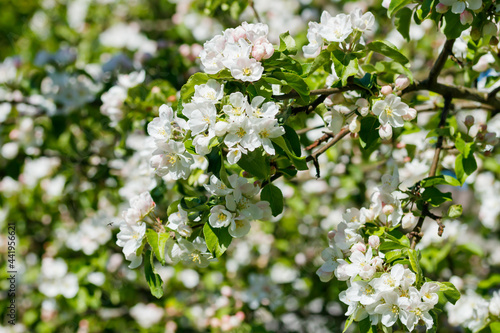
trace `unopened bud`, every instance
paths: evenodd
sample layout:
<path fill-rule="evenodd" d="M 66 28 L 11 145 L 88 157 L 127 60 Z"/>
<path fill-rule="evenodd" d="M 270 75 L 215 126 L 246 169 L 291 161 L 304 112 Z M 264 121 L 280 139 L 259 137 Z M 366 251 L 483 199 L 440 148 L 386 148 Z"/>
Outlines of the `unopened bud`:
<path fill-rule="evenodd" d="M 276 168 L 275 166 L 271 166 L 270 169 L 270 174 L 271 176 L 275 174 L 276 174 L 277 169 Z"/>
<path fill-rule="evenodd" d="M 161 92 L 161 90 L 158 86 L 154 86 L 151 90 L 152 95 L 153 94 L 157 94 Z"/>
<path fill-rule="evenodd" d="M 358 106 L 358 111 L 362 116 L 366 116 L 368 114 L 370 105 L 369 104 L 368 100 L 367 100 L 364 98 L 360 98 L 356 101 L 355 105 Z"/>
<path fill-rule="evenodd" d="M 245 171 L 242 172 L 242 177 L 247 178 L 251 178 L 252 176 L 249 172 Z"/>
<path fill-rule="evenodd" d="M 483 36 L 496 36 L 497 32 L 497 25 L 490 21 L 485 24 L 482 31 L 483 32 Z"/>
<path fill-rule="evenodd" d="M 443 14 L 447 12 L 449 10 L 449 6 L 445 5 L 441 3 L 438 3 L 436 6 L 436 12 L 439 13 Z"/>
<path fill-rule="evenodd" d="M 354 244 L 351 249 L 353 251 L 366 252 L 366 245 L 364 243 L 360 242 L 359 242 L 355 244 Z"/>
<path fill-rule="evenodd" d="M 481 124 L 479 127 L 479 131 L 482 132 L 486 132 L 487 130 L 487 124 Z"/>
<path fill-rule="evenodd" d="M 328 235 L 327 235 L 329 239 L 330 240 L 334 239 L 335 235 L 336 235 L 336 231 L 332 231 L 328 232 Z"/>
<path fill-rule="evenodd" d="M 386 125 L 380 127 L 379 132 L 379 136 L 382 138 L 380 139 L 386 140 L 390 139 L 392 136 L 392 128 L 390 124 L 386 124 Z"/>
<path fill-rule="evenodd" d="M 499 42 L 498 38 L 496 36 L 492 36 L 489 42 L 490 46 L 497 46 Z"/>
<path fill-rule="evenodd" d="M 470 35 L 473 40 L 476 41 L 480 39 L 481 37 L 481 31 L 477 28 L 473 28 L 471 31 Z"/>
<path fill-rule="evenodd" d="M 380 238 L 378 236 L 374 235 L 373 235 L 368 238 L 368 243 L 373 249 L 377 249 L 379 247 L 380 243 Z"/>
<path fill-rule="evenodd" d="M 418 222 L 418 217 L 414 216 L 412 212 L 405 214 L 402 220 L 402 228 L 409 231 L 413 230 L 416 226 Z"/>
<path fill-rule="evenodd" d="M 462 25 L 471 24 L 473 20 L 472 12 L 465 10 L 460 14 L 460 21 Z M 471 36 L 474 40 L 475 39 L 472 35 L 472 30 L 471 32 Z M 480 31 L 478 29 L 474 29 L 478 32 Z M 480 38 L 480 35 L 479 36 Z"/>
<path fill-rule="evenodd" d="M 395 86 L 398 90 L 402 90 L 406 88 L 410 85 L 410 80 L 405 76 L 404 75 L 400 75 L 396 80 L 395 82 Z"/>
<path fill-rule="evenodd" d="M 361 125 L 360 121 L 356 118 L 358 117 L 354 117 L 354 119 L 350 122 L 349 126 L 349 130 L 353 133 L 358 133 L 360 131 Z"/>
<path fill-rule="evenodd" d="M 472 115 L 468 115 L 468 117 L 467 115 L 464 121 L 464 123 L 467 128 L 469 128 L 474 125 L 474 121 L 475 121 L 474 117 Z"/>
<path fill-rule="evenodd" d="M 382 94 L 386 96 L 392 93 L 393 90 L 391 86 L 387 85 L 386 85 L 382 87 L 380 91 Z"/>
<path fill-rule="evenodd" d="M 416 118 L 417 114 L 417 113 L 416 109 L 412 108 L 409 108 L 406 114 L 405 114 L 401 117 L 406 121 L 410 121 Z"/>
<path fill-rule="evenodd" d="M 383 214 L 385 215 L 389 215 L 393 213 L 394 211 L 394 206 L 389 204 L 385 205 L 382 209 Z"/>
<path fill-rule="evenodd" d="M 167 97 L 167 101 L 173 103 L 171 102 L 175 102 L 177 98 L 176 97 L 175 95 L 171 95 Z"/>

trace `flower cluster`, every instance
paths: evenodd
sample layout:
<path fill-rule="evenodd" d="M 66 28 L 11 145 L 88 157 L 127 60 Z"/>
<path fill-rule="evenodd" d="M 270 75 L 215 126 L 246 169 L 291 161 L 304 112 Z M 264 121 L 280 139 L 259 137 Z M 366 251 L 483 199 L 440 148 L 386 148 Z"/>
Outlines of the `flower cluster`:
<path fill-rule="evenodd" d="M 325 42 L 323 41 L 340 43 L 345 42 L 354 32 L 359 39 L 360 33 L 371 30 L 375 22 L 373 14 L 369 12 L 363 14 L 361 9 L 358 8 L 350 13 L 350 15 L 343 14 L 339 14 L 333 17 L 329 13 L 325 11 L 322 13 L 320 23 L 316 22 L 309 22 L 309 28 L 307 34 L 309 44 L 303 47 L 303 53 L 306 58 L 314 58 L 318 56 L 323 48 Z"/>
<path fill-rule="evenodd" d="M 123 248 L 123 252 L 127 260 L 131 261 L 130 268 L 137 268 L 142 262 L 142 256 L 136 254 L 137 250 L 142 246 L 146 231 L 146 222 L 145 218 L 148 217 L 152 220 L 150 216 L 155 206 L 155 203 L 148 192 L 145 192 L 130 199 L 130 208 L 123 212 L 123 221 L 120 226 L 120 231 L 117 236 L 117 245 Z"/>
<path fill-rule="evenodd" d="M 396 173 L 392 176 L 387 175 L 383 176 L 383 185 L 374 192 L 371 198 L 371 204 L 369 209 L 348 209 L 343 216 L 343 220 L 338 226 L 336 231 L 332 231 L 328 234 L 329 242 L 329 247 L 324 250 L 321 255 L 325 262 L 316 272 L 322 281 L 329 281 L 334 275 L 338 280 L 347 282 L 348 288 L 340 293 L 340 300 L 348 305 L 347 316 L 351 316 L 357 322 L 369 317 L 373 326 L 381 323 L 387 327 L 392 327 L 399 319 L 411 332 L 421 321 L 430 329 L 433 325 L 433 320 L 429 312 L 438 302 L 439 284 L 432 282 L 426 282 L 419 287 L 417 283 L 417 275 L 409 269 L 398 263 L 389 263 L 381 249 L 381 238 L 377 235 L 368 236 L 363 228 L 368 223 L 392 228 L 399 224 L 403 214 L 400 202 L 395 191 L 399 178 Z"/>
<path fill-rule="evenodd" d="M 218 35 L 206 42 L 200 56 L 204 71 L 210 74 L 215 74 L 227 67 L 235 79 L 252 82 L 260 79 L 264 69 L 260 61 L 271 57 L 274 52 L 274 46 L 267 40 L 268 30 L 268 26 L 262 23 L 254 24 L 250 24 L 243 22 L 241 26 L 225 30 L 222 35 Z"/>
<path fill-rule="evenodd" d="M 269 154 L 274 155 L 275 151 L 271 139 L 281 136 L 285 133 L 275 117 L 279 111 L 279 106 L 273 102 L 265 102 L 265 98 L 257 96 L 249 103 L 248 98 L 238 91 L 224 97 L 224 85 L 214 80 L 208 80 L 208 82 L 194 87 L 195 91 L 190 103 L 184 105 L 183 114 L 188 120 L 178 117 L 170 107 L 164 104 L 160 107 L 159 116 L 148 124 L 148 132 L 155 140 L 156 148 L 151 159 L 151 165 L 161 177 L 168 174 L 174 179 L 187 179 L 195 159 L 195 155 L 205 156 L 211 152 L 212 148 L 223 142 L 228 149 L 227 160 L 231 165 L 237 163 L 243 154 L 261 147 Z M 187 151 L 186 144 L 188 131 L 191 136 L 190 144 L 196 153 Z"/>
<path fill-rule="evenodd" d="M 400 100 L 402 99 L 394 94 L 388 94 L 383 100 L 379 100 L 374 103 L 372 107 L 373 113 L 378 116 L 381 126 L 379 129 L 379 134 L 382 139 L 391 139 L 393 131 L 392 128 L 403 127 L 405 119 L 407 121 L 414 119 L 416 116 L 416 110 L 410 107 L 405 103 Z"/>
<path fill-rule="evenodd" d="M 482 6 L 482 0 L 440 0 L 438 5 L 436 7 L 436 11 L 439 13 L 445 13 L 451 8 L 452 13 L 460 14 L 460 20 L 463 25 L 471 24 L 473 20 L 473 16 L 471 12 L 480 9 Z"/>
<path fill-rule="evenodd" d="M 54 259 L 54 258 L 47 257 L 42 260 L 39 289 L 41 293 L 49 297 L 55 297 L 58 295 L 62 295 L 66 298 L 71 298 L 75 297 L 79 290 L 78 277 L 72 273 L 68 273 L 68 264 L 61 258 Z"/>

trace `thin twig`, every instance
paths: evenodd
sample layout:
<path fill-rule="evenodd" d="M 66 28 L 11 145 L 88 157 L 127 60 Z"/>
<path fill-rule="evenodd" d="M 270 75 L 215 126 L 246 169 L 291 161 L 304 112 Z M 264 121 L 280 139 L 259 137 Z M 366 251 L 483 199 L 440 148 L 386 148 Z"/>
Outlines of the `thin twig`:
<path fill-rule="evenodd" d="M 311 150 L 317 147 L 322 143 L 327 141 L 331 138 L 334 137 L 334 134 L 330 132 L 324 132 L 324 135 L 319 138 L 316 140 L 310 145 L 305 148 L 307 150 Z"/>
<path fill-rule="evenodd" d="M 321 95 L 308 105 L 299 107 L 292 108 L 291 112 L 292 114 L 296 114 L 304 111 L 308 114 L 315 110 L 321 103 L 323 103 L 327 96 L 328 95 Z"/>
<path fill-rule="evenodd" d="M 414 249 L 422 237 L 423 235 L 421 230 L 425 217 L 430 217 L 436 220 L 439 226 L 439 230 L 438 234 L 441 236 L 443 232 L 444 226 L 441 222 L 441 218 L 433 214 L 429 210 L 429 203 L 425 202 L 423 206 L 422 213 L 413 232 L 409 235 L 412 239 L 411 248 Z M 435 176 L 437 171 L 440 155 L 441 149 L 442 151 L 444 137 L 441 134 L 438 138 L 433 159 L 429 173 L 429 177 Z M 451 97 L 445 96 L 444 106 L 441 114 L 440 121 L 438 127 L 443 129 L 446 125 L 446 122 L 450 108 L 451 104 Z"/>
<path fill-rule="evenodd" d="M 306 161 L 311 161 L 318 157 L 325 152 L 339 141 L 348 134 L 350 133 L 349 129 L 345 126 L 339 133 L 335 135 L 331 141 L 330 141 L 322 147 L 306 158 Z"/>
<path fill-rule="evenodd" d="M 312 130 L 320 129 L 325 127 L 325 125 L 319 125 L 321 126 L 309 127 L 297 130 L 296 131 L 297 134 L 300 135 L 304 134 Z"/>
<path fill-rule="evenodd" d="M 255 7 L 254 1 L 252 0 L 250 0 L 249 3 L 249 5 L 253 11 L 256 19 L 258 21 L 256 22 L 262 23 L 262 21 Z"/>

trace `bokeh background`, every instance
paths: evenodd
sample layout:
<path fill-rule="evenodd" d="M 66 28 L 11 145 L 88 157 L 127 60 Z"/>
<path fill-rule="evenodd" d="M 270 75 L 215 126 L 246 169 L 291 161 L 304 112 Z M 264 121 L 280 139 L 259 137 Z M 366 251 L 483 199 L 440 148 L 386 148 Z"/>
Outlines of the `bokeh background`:
<path fill-rule="evenodd" d="M 318 19 L 323 9 L 332 13 L 349 12 L 356 7 L 374 12 L 378 25 L 371 35 L 385 38 L 402 49 L 411 61 L 415 78 L 424 77 L 444 39 L 432 21 L 411 25 L 409 43 L 394 29 L 380 1 L 258 0 L 252 2 L 228 0 L 195 1 L 115 0 L 0 0 L 0 221 L 1 229 L 0 332 L 295 332 L 341 332 L 346 308 L 337 298 L 344 282 L 321 283 L 315 272 L 322 263 L 320 252 L 327 244 L 326 233 L 337 225 L 345 208 L 365 205 L 389 162 L 398 164 L 405 187 L 426 176 L 433 156 L 432 141 L 424 130 L 404 136 L 397 151 L 388 144 L 365 157 L 351 140 L 346 140 L 320 158 L 322 177 L 316 180 L 314 170 L 300 173 L 293 182 L 276 181 L 286 197 L 285 213 L 271 221 L 256 222 L 247 237 L 233 241 L 226 255 L 206 268 L 171 265 L 157 268 L 164 280 L 165 294 L 160 300 L 151 295 L 141 269 L 131 271 L 115 241 L 122 210 L 128 206 L 128 199 L 144 191 L 151 191 L 159 213 L 165 216 L 168 205 L 180 196 L 174 181 L 157 177 L 149 166 L 150 149 L 146 142 L 146 124 L 156 116 L 161 103 L 175 105 L 179 90 L 191 75 L 200 70 L 198 56 L 206 40 L 244 21 L 255 22 L 258 18 L 269 25 L 270 40 L 277 45 L 279 34 L 289 30 L 300 46 L 306 43 L 307 22 Z M 463 321 L 472 303 L 479 304 L 499 286 L 500 244 L 498 240 L 500 183 L 499 157 L 481 160 L 479 170 L 462 189 L 451 188 L 458 203 L 464 204 L 464 218 L 448 222 L 442 239 L 437 236 L 437 225 L 430 223 L 421 246 L 425 248 L 422 261 L 426 274 L 433 279 L 450 279 L 472 299 L 460 309 L 452 308 L 440 317 L 441 332 L 462 332 L 468 328 L 454 328 Z M 7 223 L 16 225 L 17 315 L 15 327 L 8 324 Z M 488 129 L 500 135 L 500 118 L 489 120 L 487 112 L 470 111 L 466 107 L 455 115 L 462 131 L 462 119 L 472 112 L 478 122 L 489 122 Z M 308 128 L 322 125 L 320 118 L 300 119 Z M 306 144 L 316 140 L 324 128 L 307 132 Z M 418 120 L 423 124 L 434 119 L 434 112 L 421 112 Z M 443 159 L 442 166 L 453 169 L 453 156 Z M 433 95 L 420 96 L 420 101 L 433 104 Z"/>

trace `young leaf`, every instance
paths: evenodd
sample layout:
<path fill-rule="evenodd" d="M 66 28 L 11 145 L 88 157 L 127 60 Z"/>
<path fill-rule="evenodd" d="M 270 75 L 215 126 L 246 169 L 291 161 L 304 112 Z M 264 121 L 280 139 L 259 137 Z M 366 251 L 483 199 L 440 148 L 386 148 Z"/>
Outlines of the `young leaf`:
<path fill-rule="evenodd" d="M 421 267 L 420 267 L 418 255 L 417 251 L 413 249 L 409 249 L 408 252 L 411 269 L 415 272 L 416 276 L 416 282 L 417 286 L 421 286 L 423 282 L 423 275 Z"/>
<path fill-rule="evenodd" d="M 449 192 L 444 193 L 438 190 L 437 188 L 433 187 L 427 187 L 422 194 L 422 199 L 427 202 L 434 206 L 438 206 L 447 201 L 451 201 L 452 199 L 451 193 Z"/>
<path fill-rule="evenodd" d="M 393 13 L 404 7 L 412 2 L 412 0 L 392 0 L 390 3 L 388 10 L 388 17 L 391 17 Z"/>
<path fill-rule="evenodd" d="M 165 265 L 165 245 L 170 235 L 166 232 L 157 233 L 157 232 L 151 229 L 147 229 L 146 234 L 148 243 L 149 243 L 158 261 L 162 263 L 162 265 Z"/>
<path fill-rule="evenodd" d="M 403 65 L 409 62 L 409 60 L 401 53 L 399 51 L 395 46 L 386 41 L 375 41 L 373 42 L 368 44 L 367 47 L 371 50 L 379 53 L 390 58 Z"/>
<path fill-rule="evenodd" d="M 279 38 L 280 40 L 280 44 L 278 50 L 278 51 L 282 52 L 286 54 L 296 54 L 297 50 L 296 43 L 292 36 L 290 35 L 288 31 L 287 32 L 280 34 Z"/>
<path fill-rule="evenodd" d="M 283 210 L 283 196 L 281 190 L 277 187 L 271 184 L 268 184 L 262 189 L 261 194 L 261 200 L 268 201 L 270 204 L 273 216 L 276 216 L 280 214 Z"/>
<path fill-rule="evenodd" d="M 450 218 L 457 218 L 461 216 L 462 214 L 462 206 L 460 205 L 451 205 L 449 209 L 447 215 Z"/>
<path fill-rule="evenodd" d="M 146 280 L 150 288 L 151 294 L 157 298 L 161 298 L 163 295 L 163 285 L 162 287 L 163 282 L 160 276 L 155 272 L 154 265 L 153 253 L 148 250 L 145 256 L 145 263 L 144 267 Z"/>
<path fill-rule="evenodd" d="M 191 97 L 194 93 L 194 87 L 197 85 L 203 84 L 207 82 L 209 80 L 209 76 L 207 74 L 198 72 L 194 74 L 189 78 L 187 82 L 181 89 L 180 96 L 181 94 L 181 99 L 183 102 L 187 102 Z"/>
<path fill-rule="evenodd" d="M 283 136 L 272 139 L 273 143 L 275 144 L 283 150 L 287 155 L 298 170 L 306 170 L 308 169 L 306 161 L 307 160 L 303 157 L 298 157 L 288 146 L 284 138 L 282 137 Z"/>
<path fill-rule="evenodd" d="M 237 163 L 241 168 L 257 178 L 265 180 L 269 177 L 270 172 L 270 168 L 269 161 L 267 157 L 264 153 L 262 149 L 257 149 L 252 152 L 248 152 L 248 154 L 242 154 L 241 158 Z"/>
<path fill-rule="evenodd" d="M 232 236 L 228 233 L 228 227 L 222 228 L 213 228 L 209 223 L 205 223 L 203 230 L 204 235 L 208 250 L 209 250 L 215 258 L 220 257 L 226 251 L 230 244 L 232 240 Z"/>
<path fill-rule="evenodd" d="M 411 21 L 412 11 L 410 8 L 405 7 L 400 10 L 396 13 L 394 23 L 397 29 L 404 38 L 408 41 L 410 40 L 410 36 L 409 34 Z"/>
<path fill-rule="evenodd" d="M 459 291 L 456 288 L 451 282 L 437 282 L 440 287 L 440 290 L 452 304 L 454 304 L 460 299 L 461 295 Z"/>

